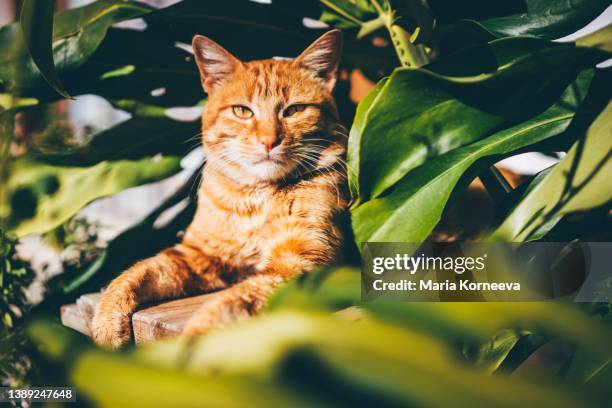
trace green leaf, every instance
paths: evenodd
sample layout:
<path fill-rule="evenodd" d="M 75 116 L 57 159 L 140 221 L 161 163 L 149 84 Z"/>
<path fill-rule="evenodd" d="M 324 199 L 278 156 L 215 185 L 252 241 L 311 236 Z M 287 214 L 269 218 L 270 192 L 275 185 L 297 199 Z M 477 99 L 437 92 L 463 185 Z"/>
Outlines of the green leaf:
<path fill-rule="evenodd" d="M 510 353 L 521 339 L 531 335 L 530 331 L 505 329 L 498 332 L 490 339 L 480 345 L 476 351 L 473 359 L 475 364 L 481 368 L 485 372 L 491 374 L 497 371 L 507 358 Z"/>
<path fill-rule="evenodd" d="M 375 1 L 359 0 L 355 1 L 341 0 L 320 0 L 324 11 L 319 19 L 337 28 L 347 29 L 355 27 L 359 28 L 355 38 L 360 39 L 374 32 L 383 27 L 387 29 L 393 46 L 402 66 L 412 66 L 420 67 L 429 61 L 428 51 L 422 44 L 428 42 L 432 34 L 435 24 L 435 20 L 429 9 L 428 4 L 425 0 L 395 1 L 388 0 L 381 3 Z"/>
<path fill-rule="evenodd" d="M 319 308 L 337 310 L 356 305 L 360 302 L 360 291 L 361 287 L 359 270 L 353 267 L 339 266 L 322 268 L 304 275 L 297 279 L 291 281 L 275 292 L 268 302 L 268 309 L 273 310 L 290 307 Z"/>
<path fill-rule="evenodd" d="M 410 171 L 428 159 L 490 135 L 497 129 L 509 126 L 531 117 L 552 104 L 574 77 L 576 64 L 583 60 L 593 60 L 594 53 L 570 45 L 559 45 L 538 39 L 510 38 L 495 41 L 449 58 L 430 65 L 424 69 L 401 68 L 394 71 L 390 78 L 361 103 L 350 136 L 350 154 L 358 153 L 359 157 L 348 157 L 359 182 L 359 201 L 363 202 L 380 195 Z M 603 57 L 596 53 L 598 61 Z"/>
<path fill-rule="evenodd" d="M 395 309 L 404 313 L 380 322 L 382 308 L 370 309 L 376 314 L 356 322 L 319 312 L 290 309 L 264 314 L 193 339 L 180 338 L 148 345 L 120 355 L 91 349 L 67 334 L 67 330 L 53 325 L 38 325 L 29 330 L 40 349 L 56 361 L 69 362 L 73 381 L 81 392 L 101 406 L 156 406 L 166 401 L 161 396 L 183 391 L 179 402 L 190 406 L 193 398 L 201 398 L 206 405 L 238 406 L 257 405 L 264 400 L 267 406 L 337 406 L 341 405 L 370 406 L 384 402 L 386 406 L 487 406 L 504 407 L 527 406 L 605 406 L 599 394 L 583 394 L 576 384 L 559 384 L 553 379 L 535 380 L 512 376 L 492 376 L 475 369 L 459 358 L 452 341 L 433 335 L 434 328 L 464 328 L 488 335 L 501 326 L 539 326 L 570 340 L 580 339 L 600 350 L 609 348 L 610 332 L 570 305 L 547 303 L 457 303 L 453 304 L 371 303 L 376 305 Z M 208 390 L 204 397 L 193 389 Z M 424 332 L 418 325 L 424 325 L 431 330 Z"/>
<path fill-rule="evenodd" d="M 297 56 L 322 31 L 310 29 L 304 26 L 303 17 L 317 19 L 319 11 L 316 2 L 304 1 L 285 2 L 281 1 L 272 1 L 269 5 L 259 2 L 240 0 L 232 0 L 213 2 L 204 2 L 200 0 L 185 0 L 149 14 L 145 18 L 150 30 L 160 36 L 190 44 L 194 34 L 200 34 L 208 36 L 221 44 L 237 57 L 245 60 L 267 58 L 274 56 L 289 57 Z M 253 46 L 253 44 L 266 44 L 266 46 Z"/>
<path fill-rule="evenodd" d="M 583 312 L 570 305 L 558 303 L 530 302 L 490 302 L 486 303 L 470 302 L 365 302 L 361 306 L 377 318 L 432 335 L 441 340 L 451 344 L 463 341 L 482 343 L 489 340 L 501 330 L 506 329 L 536 333 L 540 336 L 549 337 L 555 336 L 585 345 L 599 352 L 606 352 L 609 348 L 608 344 L 612 339 L 612 332 L 609 326 L 593 320 Z"/>
<path fill-rule="evenodd" d="M 612 169 L 611 159 L 612 153 L 612 102 L 606 108 L 591 126 L 584 137 L 579 138 L 566 155 L 547 175 L 544 179 L 527 194 L 493 233 L 490 239 L 509 241 L 523 241 L 531 239 L 531 234 L 551 220 L 563 215 L 600 206 L 611 202 L 612 190 L 609 180 Z"/>
<path fill-rule="evenodd" d="M 458 148 L 426 162 L 409 173 L 400 180 L 390 193 L 365 203 L 352 210 L 352 222 L 357 244 L 368 241 L 377 242 L 422 242 L 431 232 L 437 223 L 451 194 L 465 172 L 482 158 L 503 156 L 561 133 L 566 129 L 587 92 L 593 73 L 586 70 L 578 77 L 577 81 L 566 90 L 558 102 L 536 117 L 497 132 L 488 137 L 464 147 Z"/>
<path fill-rule="evenodd" d="M 612 353 L 609 352 L 605 353 L 598 352 L 586 346 L 582 346 L 577 349 L 573 357 L 567 373 L 565 377 L 568 382 L 582 384 L 605 391 L 610 395 L 609 385 L 612 378 Z"/>
<path fill-rule="evenodd" d="M 361 146 L 361 136 L 365 127 L 368 113 L 371 106 L 378 96 L 388 80 L 384 78 L 376 84 L 375 88 L 366 95 L 358 105 L 351 129 L 349 138 L 347 151 L 348 175 L 349 186 L 353 197 L 357 197 L 359 193 L 358 169 L 360 168 Z"/>
<path fill-rule="evenodd" d="M 208 335 L 191 343 L 175 342 L 138 350 L 138 358 L 153 364 L 163 354 L 165 367 L 176 367 L 179 357 L 189 372 L 228 378 L 243 376 L 273 379 L 289 386 L 296 380 L 304 388 L 317 390 L 316 395 L 333 403 L 338 394 L 351 398 L 351 403 L 369 406 L 365 401 L 382 401 L 391 406 L 472 406 L 477 401 L 484 406 L 528 406 L 556 402 L 564 406 L 571 403 L 572 397 L 559 389 L 555 390 L 516 378 L 505 378 L 485 375 L 457 360 L 449 346 L 435 338 L 404 328 L 365 318 L 357 323 L 320 313 L 286 310 L 268 314 Z"/>
<path fill-rule="evenodd" d="M 408 32 L 412 42 L 426 43 L 429 39 L 435 25 L 435 21 L 426 1 L 420 0 L 396 0 L 381 2 L 377 8 L 374 2 L 366 0 L 320 0 L 323 10 L 320 20 L 336 28 L 345 29 L 358 28 L 357 38 L 364 37 L 387 25 L 393 24 L 400 26 Z"/>
<path fill-rule="evenodd" d="M 158 362 L 154 364 L 144 363 L 132 355 L 107 352 L 94 348 L 92 344 L 65 327 L 42 321 L 36 321 L 28 327 L 29 334 L 48 358 L 62 366 L 54 365 L 54 375 L 58 375 L 58 371 L 68 370 L 67 376 L 71 384 L 77 387 L 77 398 L 86 399 L 101 407 L 166 407 L 170 406 L 191 407 L 207 406 L 214 407 L 241 408 L 249 406 L 292 407 L 311 407 L 317 402 L 306 396 L 299 401 L 291 391 L 256 378 L 204 376 L 161 366 Z M 171 402 L 167 397 L 172 395 Z"/>
<path fill-rule="evenodd" d="M 52 46 L 53 18 L 55 4 L 54 0 L 43 1 L 25 0 L 22 6 L 20 22 L 23 32 L 24 38 L 30 52 L 31 57 L 44 78 L 57 93 L 66 98 L 70 97 L 62 85 L 55 68 Z"/>
<path fill-rule="evenodd" d="M 358 28 L 357 38 L 361 38 L 366 36 L 385 26 L 385 17 L 377 12 L 371 1 L 365 0 L 349 1 L 351 0 L 320 0 L 323 10 L 319 19 L 324 22 L 335 28 L 344 29 L 344 30 Z"/>
<path fill-rule="evenodd" d="M 556 39 L 572 33 L 583 27 L 604 11 L 610 4 L 608 0 L 579 0 L 569 1 L 547 0 L 525 0 L 527 9 L 525 13 L 488 19 L 480 22 L 486 29 L 498 36 L 532 36 L 550 39 Z"/>
<path fill-rule="evenodd" d="M 137 115 L 118 124 L 95 134 L 86 142 L 74 148 L 57 152 L 50 152 L 43 155 L 33 155 L 37 160 L 58 165 L 89 166 L 105 160 L 134 159 L 140 159 L 160 153 L 167 155 L 181 156 L 187 153 L 197 141 L 197 135 L 201 124 L 199 120 L 187 122 L 180 122 L 163 116 L 163 108 L 160 116 L 145 116 Z M 194 142 L 189 144 L 188 140 Z"/>
<path fill-rule="evenodd" d="M 128 30 L 112 28 L 108 30 L 106 37 L 95 53 L 83 66 L 69 77 L 67 85 L 77 93 L 91 93 L 99 95 L 113 102 L 124 101 L 119 107 L 133 112 L 133 109 L 126 109 L 127 102 L 161 108 L 193 106 L 199 104 L 204 97 L 204 92 L 201 88 L 199 74 L 191 53 L 175 46 L 175 42 L 172 37 L 164 36 L 149 27 L 143 31 Z"/>
<path fill-rule="evenodd" d="M 323 10 L 320 20 L 336 28 L 344 29 L 361 28 L 368 25 L 376 23 L 381 24 L 378 13 L 369 0 L 358 0 L 354 1 L 346 0 L 320 0 Z"/>
<path fill-rule="evenodd" d="M 64 222 L 73 215 L 82 207 L 95 199 L 114 194 L 128 188 L 160 180 L 177 172 L 180 168 L 178 157 L 164 157 L 158 160 L 154 158 L 145 158 L 135 161 L 103 161 L 92 167 L 60 167 L 42 163 L 29 158 L 16 159 L 9 164 L 9 178 L 5 184 L 6 191 L 0 204 L 0 217 L 5 218 L 8 229 L 19 236 L 49 231 Z"/>
<path fill-rule="evenodd" d="M 290 393 L 279 387 L 273 387 L 263 382 L 244 378 L 215 378 L 211 376 L 204 377 L 175 370 L 165 370 L 158 367 L 138 363 L 118 355 L 113 355 L 92 351 L 82 356 L 78 361 L 72 374 L 72 379 L 82 394 L 96 402 L 96 406 L 113 408 L 118 406 L 125 407 L 160 407 L 167 406 L 168 396 L 172 395 L 172 405 L 184 407 L 210 406 L 215 407 L 240 408 L 250 406 L 283 407 L 309 407 L 314 406 L 306 400 L 310 398 L 297 399 Z"/>
<path fill-rule="evenodd" d="M 44 72 L 49 75 L 49 67 L 55 60 L 55 69 L 62 81 L 68 77 L 66 74 L 75 70 L 88 60 L 103 40 L 109 27 L 118 22 L 137 17 L 152 10 L 147 6 L 134 1 L 112 0 L 101 0 L 82 7 L 64 11 L 56 14 L 52 25 L 53 29 L 52 43 L 53 57 L 46 56 Z M 34 96 L 40 99 L 53 99 L 58 96 L 47 84 L 45 79 L 33 61 L 27 46 L 23 31 L 17 22 L 0 28 L 0 92 L 16 94 L 22 96 Z M 35 54 L 40 63 L 41 45 L 37 45 Z M 51 29 L 50 25 L 46 23 L 43 29 Z M 30 1 L 32 7 L 39 2 Z"/>
<path fill-rule="evenodd" d="M 529 183 L 523 191 L 518 190 L 514 190 L 509 194 L 511 194 L 514 205 L 521 199 L 523 195 L 527 194 L 545 178 L 554 166 L 551 166 L 538 173 Z M 532 240 L 539 240 L 543 238 L 561 221 L 562 217 L 555 217 L 545 224 L 540 226 L 536 232 L 535 230 L 531 236 Z M 510 206 L 506 208 L 510 208 Z"/>

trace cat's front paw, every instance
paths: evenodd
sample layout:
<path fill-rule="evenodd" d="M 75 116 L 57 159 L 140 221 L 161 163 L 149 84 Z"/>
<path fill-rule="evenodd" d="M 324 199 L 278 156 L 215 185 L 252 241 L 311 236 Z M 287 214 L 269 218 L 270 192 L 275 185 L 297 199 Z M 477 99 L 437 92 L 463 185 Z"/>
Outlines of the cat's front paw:
<path fill-rule="evenodd" d="M 131 342 L 131 313 L 122 310 L 116 305 L 104 300 L 98 305 L 91 323 L 92 338 L 98 345 L 109 348 L 117 349 Z"/>
<path fill-rule="evenodd" d="M 183 332 L 183 336 L 191 337 L 207 333 L 216 328 L 222 327 L 230 323 L 244 319 L 250 316 L 250 312 L 242 299 L 235 299 L 218 294 L 219 297 L 208 300 L 201 307 L 188 321 Z"/>

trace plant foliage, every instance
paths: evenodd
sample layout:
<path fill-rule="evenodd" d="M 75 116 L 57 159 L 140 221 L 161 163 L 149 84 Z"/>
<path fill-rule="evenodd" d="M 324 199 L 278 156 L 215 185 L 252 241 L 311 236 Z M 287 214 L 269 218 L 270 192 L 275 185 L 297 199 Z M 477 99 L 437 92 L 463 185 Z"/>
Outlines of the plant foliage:
<path fill-rule="evenodd" d="M 160 180 L 180 171 L 179 163 L 199 131 L 199 120 L 177 120 L 171 110 L 178 107 L 201 108 L 205 101 L 192 55 L 184 49 L 195 33 L 210 36 L 243 59 L 294 56 L 322 32 L 311 20 L 319 20 L 346 33 L 342 73 L 361 72 L 376 85 L 355 107 L 349 97 L 347 80 L 340 81 L 335 98 L 350 130 L 348 158 L 350 190 L 353 196 L 348 234 L 357 246 L 367 241 L 420 243 L 428 239 L 454 200 L 498 161 L 522 152 L 563 153 L 561 161 L 502 197 L 486 233 L 471 239 L 518 241 L 579 239 L 583 228 L 599 232 L 609 227 L 611 156 L 610 70 L 595 67 L 612 56 L 611 25 L 573 42 L 553 41 L 579 30 L 610 5 L 606 0 L 554 1 L 342 0 L 257 2 L 245 0 L 214 2 L 184 0 L 159 10 L 132 0 L 99 0 L 82 7 L 53 13 L 53 2 L 24 1 L 20 21 L 0 27 L 0 215 L 3 227 L 20 236 L 46 233 L 64 227 L 85 204 L 131 187 Z M 183 406 L 569 406 L 606 406 L 610 399 L 610 304 L 582 305 L 502 303 L 361 303 L 359 271 L 349 264 L 326 268 L 290 282 L 275 294 L 265 315 L 189 342 L 177 339 L 117 354 L 100 350 L 45 318 L 29 327 L 30 336 L 56 372 L 62 371 L 88 400 L 100 406 L 165 406 L 170 402 Z M 175 242 L 194 214 L 197 173 L 161 205 L 94 253 L 90 261 L 53 279 L 49 297 L 32 313 L 41 317 L 84 292 L 97 290 L 128 266 Z M 75 146 L 33 150 L 20 157 L 9 154 L 17 116 L 86 93 L 98 95 L 131 118 L 98 132 Z M 12 261 L 13 241 L 3 245 L 2 312 L 6 325 L 16 319 L 12 306 L 23 303 L 22 290 L 32 277 L 28 266 Z M 181 202 L 184 208 L 164 226 L 156 222 L 162 213 Z M 140 17 L 145 28 L 133 31 L 115 24 Z M 23 326 L 0 334 L 8 340 Z M 12 343 L 18 351 L 21 334 Z"/>

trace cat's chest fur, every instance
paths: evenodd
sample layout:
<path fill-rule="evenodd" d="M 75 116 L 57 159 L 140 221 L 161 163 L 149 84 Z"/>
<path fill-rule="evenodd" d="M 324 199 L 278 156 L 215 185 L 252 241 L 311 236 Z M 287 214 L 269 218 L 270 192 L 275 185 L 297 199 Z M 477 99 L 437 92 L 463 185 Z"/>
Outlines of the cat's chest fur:
<path fill-rule="evenodd" d="M 259 269 L 265 260 L 270 244 L 283 228 L 290 228 L 307 215 L 301 209 L 305 207 L 300 204 L 299 187 L 286 191 L 280 191 L 271 187 L 261 187 L 245 189 L 229 185 L 224 180 L 213 177 L 205 177 L 199 192 L 198 209 L 193 221 L 186 233 L 185 239 L 194 244 L 209 254 L 213 254 L 225 263 L 242 269 L 246 268 Z"/>

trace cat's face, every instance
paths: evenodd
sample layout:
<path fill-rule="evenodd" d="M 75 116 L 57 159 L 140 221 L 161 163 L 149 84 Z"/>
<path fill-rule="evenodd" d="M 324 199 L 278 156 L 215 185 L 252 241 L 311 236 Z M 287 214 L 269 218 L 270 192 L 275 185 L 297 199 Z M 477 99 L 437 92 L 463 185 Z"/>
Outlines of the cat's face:
<path fill-rule="evenodd" d="M 220 46 L 206 37 L 196 36 L 193 42 L 195 56 L 200 70 L 203 87 L 209 96 L 203 116 L 202 138 L 207 157 L 208 165 L 216 166 L 230 177 L 246 184 L 264 181 L 275 182 L 294 174 L 310 171 L 320 158 L 321 153 L 335 137 L 338 116 L 331 93 L 334 87 L 341 45 L 341 33 L 337 30 L 326 33 L 316 41 L 295 60 L 266 60 L 246 62 L 239 61 Z"/>

